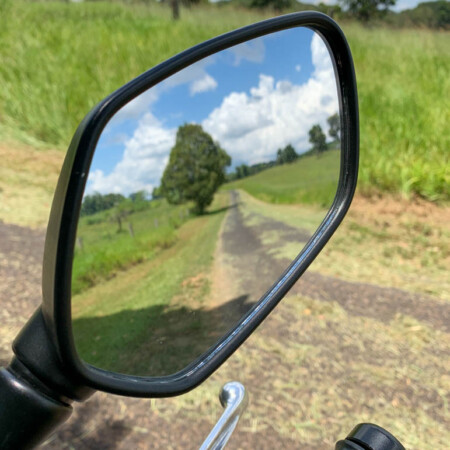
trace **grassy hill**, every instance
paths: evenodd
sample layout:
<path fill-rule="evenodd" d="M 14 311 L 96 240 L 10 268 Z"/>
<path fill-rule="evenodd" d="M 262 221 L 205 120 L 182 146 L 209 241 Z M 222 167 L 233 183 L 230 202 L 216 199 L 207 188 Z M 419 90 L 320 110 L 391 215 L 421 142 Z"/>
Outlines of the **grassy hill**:
<path fill-rule="evenodd" d="M 78 123 L 93 105 L 112 91 L 147 69 L 186 48 L 223 32 L 266 18 L 274 13 L 249 11 L 228 6 L 207 5 L 182 11 L 181 20 L 175 23 L 170 18 L 170 9 L 158 4 L 126 5 L 97 2 L 79 4 L 58 2 L 32 3 L 5 1 L 0 3 L 0 134 L 2 140 L 26 142 L 35 148 L 50 147 L 65 150 Z M 429 200 L 448 201 L 450 177 L 448 170 L 450 141 L 448 130 L 450 115 L 446 100 L 450 91 L 450 33 L 418 29 L 365 28 L 354 23 L 342 23 L 355 59 L 360 102 L 361 122 L 361 153 L 360 190 L 365 193 L 382 192 L 400 193 L 409 196 L 419 195 Z"/>
<path fill-rule="evenodd" d="M 243 189 L 255 197 L 268 203 L 295 204 L 303 203 L 314 204 L 326 207 L 330 206 L 335 195 L 339 177 L 340 159 L 340 151 L 331 150 L 318 157 L 314 155 L 301 158 L 293 163 L 274 167 L 263 171 L 259 173 L 224 185 L 222 189 Z"/>

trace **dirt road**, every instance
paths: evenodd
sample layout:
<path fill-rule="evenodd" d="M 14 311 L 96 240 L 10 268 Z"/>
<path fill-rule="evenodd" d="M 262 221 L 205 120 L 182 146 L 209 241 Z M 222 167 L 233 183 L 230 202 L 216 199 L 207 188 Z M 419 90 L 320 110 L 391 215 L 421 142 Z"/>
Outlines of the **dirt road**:
<path fill-rule="evenodd" d="M 401 314 L 413 317 L 419 323 L 445 333 L 450 325 L 450 306 L 426 297 L 399 290 L 360 283 L 353 283 L 311 272 L 306 273 L 290 294 L 310 299 L 308 305 L 334 305 L 329 318 L 327 306 L 322 306 L 315 323 L 310 321 L 315 309 L 310 306 L 302 307 L 302 323 L 293 316 L 295 306 L 281 305 L 255 336 L 198 391 L 178 399 L 147 400 L 123 398 L 105 394 L 97 394 L 84 405 L 78 405 L 71 419 L 44 447 L 50 449 L 70 448 L 79 449 L 197 448 L 220 413 L 219 403 L 215 395 L 218 386 L 233 377 L 243 382 L 251 394 L 249 412 L 230 443 L 229 448 L 330 448 L 335 438 L 350 430 L 344 418 L 353 411 L 364 420 L 374 416 L 370 398 L 395 402 L 392 407 L 426 411 L 431 426 L 444 426 L 448 418 L 442 392 L 412 383 L 387 385 L 365 384 L 362 393 L 352 392 L 367 399 L 365 405 L 357 407 L 347 398 L 356 380 L 346 377 L 344 369 L 334 358 L 344 361 L 354 360 L 383 365 L 404 364 L 406 368 L 416 364 L 415 355 L 407 350 L 393 354 L 385 353 L 380 358 L 380 350 L 365 341 L 362 349 L 354 342 L 343 344 L 348 335 L 343 333 L 333 311 L 339 311 L 346 324 L 378 324 L 387 326 Z M 291 227 L 268 217 L 245 218 L 237 194 L 232 194 L 236 207 L 230 209 L 226 217 L 221 237 L 218 274 L 223 286 L 228 286 L 226 294 L 236 298 L 236 291 L 254 301 L 285 267 L 288 261 L 275 255 L 274 249 L 286 242 L 305 242 L 309 235 L 308 231 Z M 0 223 L 0 301 L 1 305 L 0 362 L 4 366 L 11 357 L 10 342 L 40 302 L 40 279 L 44 232 Z M 299 344 L 302 352 L 311 350 L 311 360 L 306 354 L 302 364 L 288 357 Z M 334 398 L 327 377 L 339 380 L 336 390 L 340 396 L 337 404 L 329 405 Z M 322 391 L 318 384 L 325 385 L 327 401 L 317 410 L 316 398 Z M 267 244 L 260 236 L 275 229 L 277 237 Z M 286 428 L 292 416 L 301 413 L 305 420 Z M 437 361 L 445 357 L 441 347 L 435 346 Z M 324 349 L 325 358 L 318 354 L 318 348 Z M 436 366 L 435 372 L 443 368 Z"/>

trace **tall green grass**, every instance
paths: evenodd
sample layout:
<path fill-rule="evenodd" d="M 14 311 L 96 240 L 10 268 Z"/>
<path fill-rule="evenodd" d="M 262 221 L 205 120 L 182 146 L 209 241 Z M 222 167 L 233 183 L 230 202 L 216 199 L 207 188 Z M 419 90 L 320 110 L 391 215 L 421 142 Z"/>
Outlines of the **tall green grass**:
<path fill-rule="evenodd" d="M 361 135 L 361 165 L 359 185 L 363 192 L 385 191 L 407 195 L 416 194 L 431 200 L 450 200 L 450 110 L 449 106 L 450 90 L 450 33 L 419 29 L 397 30 L 382 28 L 369 29 L 353 24 L 345 24 L 343 28 L 348 38 L 355 62 L 359 96 Z"/>
<path fill-rule="evenodd" d="M 0 6 L 0 136 L 65 149 L 77 125 L 91 107 L 115 89 L 147 69 L 190 46 L 221 33 L 266 18 L 268 14 L 225 6 L 208 5 L 182 10 L 181 20 L 172 22 L 169 7 L 152 3 L 141 5 L 129 5 L 116 3 L 88 2 L 79 4 L 58 2 L 30 3 L 2 0 Z M 395 30 L 384 28 L 365 28 L 352 23 L 343 23 L 354 56 L 359 90 L 361 126 L 361 157 L 360 188 L 364 193 L 385 192 L 419 195 L 430 200 L 448 200 L 450 177 L 448 168 L 450 150 L 448 97 L 450 93 L 450 33 L 416 29 Z"/>
<path fill-rule="evenodd" d="M 170 8 L 159 5 L 155 2 L 147 5 L 128 5 L 106 2 L 66 3 L 62 2 L 28 3 L 0 0 L 0 124 L 2 133 L 32 143 L 42 142 L 65 149 L 70 141 L 72 134 L 81 120 L 94 105 L 117 88 L 148 69 L 179 52 L 208 38 L 262 18 L 262 15 L 244 14 L 227 9 L 226 17 L 216 8 L 202 8 L 198 10 L 182 10 L 182 20 L 175 22 L 170 19 Z"/>

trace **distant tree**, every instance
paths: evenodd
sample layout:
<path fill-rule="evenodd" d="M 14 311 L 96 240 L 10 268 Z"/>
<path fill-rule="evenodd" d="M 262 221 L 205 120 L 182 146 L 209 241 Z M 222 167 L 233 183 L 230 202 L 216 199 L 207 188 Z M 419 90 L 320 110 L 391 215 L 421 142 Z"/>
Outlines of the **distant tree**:
<path fill-rule="evenodd" d="M 170 2 L 172 13 L 172 19 L 174 20 L 178 20 L 180 15 L 180 11 L 179 0 L 170 0 Z"/>
<path fill-rule="evenodd" d="M 117 233 L 122 232 L 122 222 L 126 217 L 134 212 L 135 208 L 132 200 L 128 198 L 129 199 L 124 198 L 121 202 L 117 203 L 111 210 L 109 214 L 109 217 L 112 222 L 116 222 L 118 226 Z"/>
<path fill-rule="evenodd" d="M 340 138 L 340 119 L 338 113 L 335 113 L 327 119 L 328 125 L 329 125 L 329 129 L 328 133 L 331 138 L 337 140 L 341 139 Z"/>
<path fill-rule="evenodd" d="M 113 208 L 117 204 L 123 201 L 126 198 L 121 194 L 115 194 L 111 193 L 109 194 L 103 195 L 99 193 L 93 193 L 95 194 L 85 196 L 82 203 L 81 212 L 82 216 L 94 214 L 101 211 Z"/>
<path fill-rule="evenodd" d="M 340 0 L 349 13 L 354 16 L 360 21 L 367 22 L 372 19 L 384 15 L 388 11 L 389 7 L 396 5 L 396 0 Z"/>
<path fill-rule="evenodd" d="M 325 151 L 327 147 L 326 144 L 326 137 L 322 130 L 321 126 L 319 124 L 315 124 L 309 131 L 309 141 L 313 146 L 313 150 L 319 155 L 324 151 Z"/>
<path fill-rule="evenodd" d="M 161 187 L 154 187 L 152 191 L 152 199 L 154 199 L 154 200 L 162 197 L 163 196 L 161 191 Z"/>
<path fill-rule="evenodd" d="M 402 11 L 398 14 L 396 14 L 393 23 L 404 26 L 417 26 L 421 27 L 426 26 L 432 28 L 438 28 L 449 30 L 450 28 L 450 2 L 443 0 L 436 1 L 429 1 L 418 4 L 415 8 Z"/>
<path fill-rule="evenodd" d="M 147 200 L 147 195 L 146 191 L 142 190 L 140 191 L 138 191 L 129 195 L 129 199 L 133 202 L 137 203 L 142 202 L 146 202 Z"/>
<path fill-rule="evenodd" d="M 333 18 L 340 15 L 342 11 L 342 9 L 339 5 L 335 4 L 328 4 L 321 2 L 317 5 L 319 11 L 323 12 Z"/>
<path fill-rule="evenodd" d="M 272 8 L 278 11 L 280 11 L 286 8 L 287 8 L 293 4 L 293 0 L 250 0 L 249 5 L 254 8 Z"/>
<path fill-rule="evenodd" d="M 284 164 L 293 162 L 298 158 L 298 154 L 295 151 L 295 150 L 291 144 L 289 144 L 283 149 L 278 149 L 276 163 L 279 164 Z"/>
<path fill-rule="evenodd" d="M 178 128 L 175 145 L 171 151 L 168 165 L 165 169 L 161 182 L 162 193 L 169 203 L 178 204 L 188 201 L 193 201 L 195 205 L 194 212 L 201 215 L 207 206 L 211 204 L 215 191 L 225 180 L 225 168 L 231 164 L 231 158 L 212 138 L 209 134 L 204 131 L 200 125 L 186 124 Z"/>
<path fill-rule="evenodd" d="M 236 167 L 236 178 L 239 179 L 246 177 L 250 174 L 250 171 L 248 166 L 244 164 L 241 165 Z"/>

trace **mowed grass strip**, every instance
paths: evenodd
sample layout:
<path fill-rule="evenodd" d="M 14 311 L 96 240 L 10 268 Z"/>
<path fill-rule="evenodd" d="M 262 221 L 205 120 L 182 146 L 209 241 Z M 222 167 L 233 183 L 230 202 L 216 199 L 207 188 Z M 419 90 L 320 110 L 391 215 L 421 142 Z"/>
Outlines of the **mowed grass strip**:
<path fill-rule="evenodd" d="M 221 223 L 225 215 L 228 196 L 224 195 L 215 200 L 211 213 L 188 220 L 176 232 L 177 239 L 171 247 L 154 254 L 152 259 L 117 273 L 115 277 L 73 297 L 74 333 L 79 354 L 88 362 L 99 367 L 121 372 L 145 375 L 173 372 L 182 368 L 184 362 L 190 362 L 216 340 L 216 336 L 213 323 L 208 323 L 208 315 L 200 316 L 204 298 L 209 289 L 208 277 Z M 197 311 L 201 322 L 191 320 L 193 311 Z M 208 335 L 208 330 L 212 332 L 212 337 Z"/>

